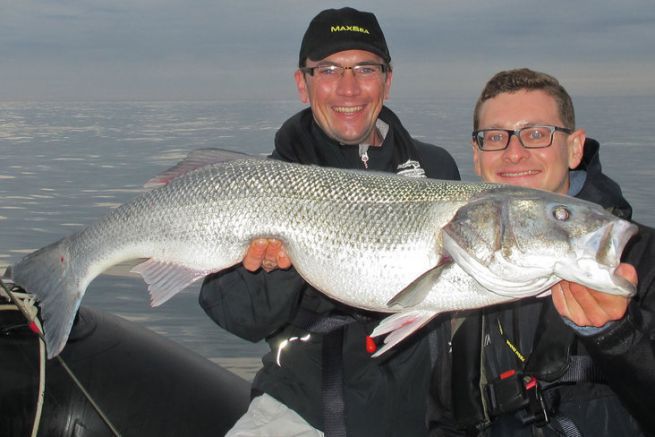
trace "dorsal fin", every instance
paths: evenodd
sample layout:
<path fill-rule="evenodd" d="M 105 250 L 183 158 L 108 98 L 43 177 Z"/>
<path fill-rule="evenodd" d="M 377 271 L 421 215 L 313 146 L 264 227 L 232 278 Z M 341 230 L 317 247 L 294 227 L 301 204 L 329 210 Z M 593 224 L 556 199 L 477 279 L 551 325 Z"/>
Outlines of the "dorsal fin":
<path fill-rule="evenodd" d="M 174 166 L 147 181 L 144 186 L 146 188 L 154 188 L 168 184 L 171 180 L 204 166 L 241 159 L 265 159 L 265 157 L 258 155 L 252 155 L 245 153 L 216 148 L 204 148 L 191 151 L 184 159 Z"/>

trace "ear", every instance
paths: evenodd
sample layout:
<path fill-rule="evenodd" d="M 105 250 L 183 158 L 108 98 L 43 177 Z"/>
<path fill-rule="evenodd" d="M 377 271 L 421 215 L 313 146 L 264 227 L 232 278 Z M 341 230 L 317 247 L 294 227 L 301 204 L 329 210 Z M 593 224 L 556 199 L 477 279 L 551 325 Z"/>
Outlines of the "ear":
<path fill-rule="evenodd" d="M 584 129 L 579 129 L 570 134 L 567 139 L 568 157 L 568 165 L 570 169 L 574 169 L 579 165 L 582 160 L 584 153 L 584 145 L 586 138 L 586 133 Z"/>
<path fill-rule="evenodd" d="M 305 74 L 300 70 L 296 70 L 294 77 L 300 101 L 305 104 L 309 103 L 309 95 L 307 87 L 307 83 L 305 78 Z"/>
<path fill-rule="evenodd" d="M 473 153 L 473 157 L 474 169 L 477 175 L 480 177 L 482 176 L 481 170 L 480 157 L 480 153 L 482 153 L 479 149 L 474 139 L 471 142 Z"/>

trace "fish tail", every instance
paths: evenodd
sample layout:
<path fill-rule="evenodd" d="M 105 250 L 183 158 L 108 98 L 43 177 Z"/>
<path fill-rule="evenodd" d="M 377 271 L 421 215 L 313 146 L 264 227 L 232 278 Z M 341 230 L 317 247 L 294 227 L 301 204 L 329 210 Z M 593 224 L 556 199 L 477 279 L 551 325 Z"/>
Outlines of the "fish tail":
<path fill-rule="evenodd" d="M 28 292 L 36 296 L 39 304 L 41 318 L 44 322 L 44 330 L 48 359 L 58 355 L 65 345 L 84 291 L 82 284 L 85 271 L 72 271 L 70 265 L 80 266 L 79 260 L 72 262 L 71 242 L 69 238 L 65 238 L 30 254 L 11 267 L 11 276 L 14 282 Z"/>

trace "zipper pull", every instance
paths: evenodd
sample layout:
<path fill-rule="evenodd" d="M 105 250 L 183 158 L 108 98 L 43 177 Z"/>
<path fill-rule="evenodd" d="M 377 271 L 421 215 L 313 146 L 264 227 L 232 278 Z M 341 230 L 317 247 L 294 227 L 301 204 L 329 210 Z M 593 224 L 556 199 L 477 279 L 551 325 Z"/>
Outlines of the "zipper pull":
<path fill-rule="evenodd" d="M 367 144 L 359 144 L 359 152 L 360 158 L 363 164 L 365 169 L 368 169 L 368 162 L 369 158 L 367 154 L 367 152 L 369 145 Z"/>

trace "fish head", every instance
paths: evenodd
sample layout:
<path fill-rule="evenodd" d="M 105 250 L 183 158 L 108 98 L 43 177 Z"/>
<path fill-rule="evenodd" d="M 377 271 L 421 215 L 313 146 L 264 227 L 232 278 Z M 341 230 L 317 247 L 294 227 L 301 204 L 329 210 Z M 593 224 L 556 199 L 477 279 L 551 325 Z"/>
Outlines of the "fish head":
<path fill-rule="evenodd" d="M 622 252 L 629 239 L 638 231 L 636 226 L 611 214 L 598 205 L 568 196 L 537 190 L 506 186 L 483 192 L 470 202 L 458 209 L 451 221 L 443 229 L 444 249 L 463 269 L 489 290 L 499 294 L 518 297 L 540 294 L 562 279 L 579 283 L 593 289 L 613 294 L 629 296 L 635 293 L 634 286 L 614 272 L 619 264 Z"/>

